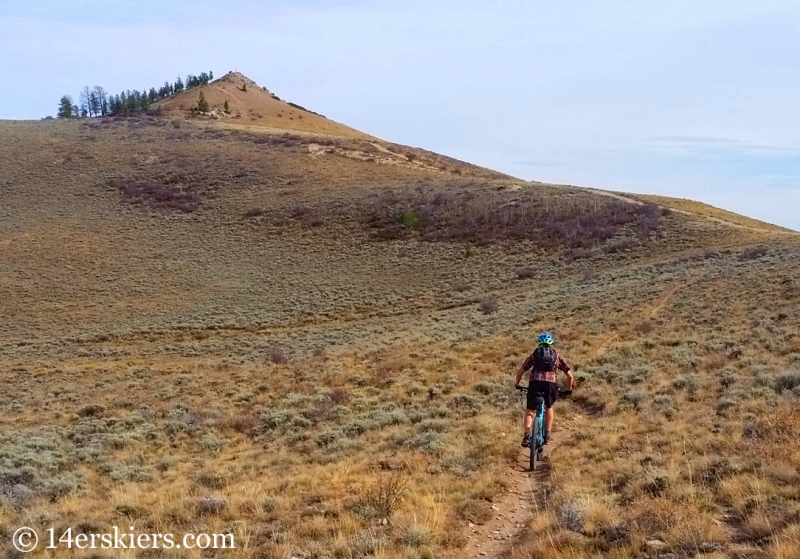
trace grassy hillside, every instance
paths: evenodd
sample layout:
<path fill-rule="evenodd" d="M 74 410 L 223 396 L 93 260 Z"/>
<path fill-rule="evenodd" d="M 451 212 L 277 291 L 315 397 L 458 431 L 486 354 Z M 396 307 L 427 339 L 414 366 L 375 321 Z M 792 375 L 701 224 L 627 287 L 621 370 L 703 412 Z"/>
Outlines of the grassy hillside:
<path fill-rule="evenodd" d="M 221 557 L 291 558 L 436 557 L 797 557 L 800 552 L 800 460 L 797 406 L 800 395 L 800 287 L 795 271 L 800 249 L 797 235 L 666 199 L 643 199 L 523 181 L 435 154 L 347 133 L 274 131 L 201 120 L 140 118 L 75 122 L 0 123 L 0 301 L 0 529 L 9 536 L 20 526 L 72 526 L 89 533 L 130 525 L 137 531 L 232 533 L 238 549 L 214 552 Z M 519 443 L 521 405 L 513 391 L 513 373 L 540 330 L 552 330 L 580 383 L 573 402 L 558 403 L 556 430 L 544 473 L 529 477 L 522 467 Z M 149 550 L 147 556 L 202 557 L 200 550 Z"/>
<path fill-rule="evenodd" d="M 212 118 L 230 124 L 278 130 L 312 133 L 364 139 L 369 136 L 336 122 L 296 104 L 282 100 L 245 76 L 237 72 L 231 72 L 205 86 L 196 87 L 172 96 L 155 104 L 154 109 L 165 115 L 181 117 L 186 116 L 197 104 L 201 91 L 208 102 Z M 228 111 L 223 110 L 228 102 Z"/>

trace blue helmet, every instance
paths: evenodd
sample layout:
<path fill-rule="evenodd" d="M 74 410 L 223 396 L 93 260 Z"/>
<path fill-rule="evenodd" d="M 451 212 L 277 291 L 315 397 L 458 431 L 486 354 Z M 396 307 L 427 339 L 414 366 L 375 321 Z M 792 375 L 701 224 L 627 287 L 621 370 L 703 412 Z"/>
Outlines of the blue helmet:
<path fill-rule="evenodd" d="M 540 344 L 552 345 L 554 342 L 554 340 L 551 334 L 547 333 L 543 333 L 538 336 L 537 341 Z"/>

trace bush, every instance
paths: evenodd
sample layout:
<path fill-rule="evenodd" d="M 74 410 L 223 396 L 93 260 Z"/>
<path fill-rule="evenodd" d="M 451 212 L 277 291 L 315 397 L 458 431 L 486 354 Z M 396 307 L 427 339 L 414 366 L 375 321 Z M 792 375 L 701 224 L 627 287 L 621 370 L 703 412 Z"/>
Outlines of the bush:
<path fill-rule="evenodd" d="M 418 547 L 424 545 L 429 541 L 430 537 L 427 531 L 421 527 L 411 526 L 406 532 L 403 537 L 403 542 L 407 545 L 414 547 Z"/>
<path fill-rule="evenodd" d="M 486 296 L 481 299 L 479 304 L 479 308 L 483 314 L 487 315 L 492 314 L 497 311 L 499 306 L 498 303 L 494 297 L 490 295 L 491 296 Z"/>
<path fill-rule="evenodd" d="M 519 280 L 525 279 L 530 279 L 536 276 L 535 270 L 531 268 L 519 268 L 514 272 Z"/>
<path fill-rule="evenodd" d="M 670 481 L 668 474 L 665 472 L 658 471 L 648 474 L 644 489 L 653 496 L 659 496 L 664 494 L 669 489 Z"/>
<path fill-rule="evenodd" d="M 775 379 L 773 387 L 775 391 L 780 394 L 786 391 L 792 391 L 800 386 L 800 372 L 796 371 L 789 371 L 780 375 Z"/>
<path fill-rule="evenodd" d="M 401 503 L 407 491 L 407 479 L 394 475 L 379 480 L 375 485 L 368 489 L 360 502 L 375 511 L 378 516 L 385 518 L 389 518 Z"/>
<path fill-rule="evenodd" d="M 561 506 L 560 517 L 563 524 L 566 528 L 575 532 L 580 532 L 583 530 L 586 513 L 585 507 L 581 504 L 575 501 L 568 501 Z"/>
<path fill-rule="evenodd" d="M 410 209 L 406 209 L 401 212 L 398 216 L 397 221 L 404 227 L 408 229 L 412 229 L 418 226 L 419 220 L 417 213 Z"/>
<path fill-rule="evenodd" d="M 269 362 L 274 364 L 283 365 L 288 363 L 289 359 L 285 352 L 281 348 L 277 347 L 273 347 L 269 349 L 267 354 Z"/>
<path fill-rule="evenodd" d="M 723 369 L 720 374 L 720 383 L 723 388 L 729 388 L 736 384 L 738 380 L 738 374 L 734 371 L 730 369 Z"/>
<path fill-rule="evenodd" d="M 683 368 L 694 368 L 698 365 L 700 361 L 693 349 L 689 347 L 684 346 L 677 348 L 670 353 L 671 360 Z"/>
<path fill-rule="evenodd" d="M 645 367 L 637 367 L 627 374 L 626 381 L 630 384 L 638 384 L 643 382 L 650 374 L 650 370 Z"/>
<path fill-rule="evenodd" d="M 744 261 L 753 260 L 761 258 L 768 253 L 768 248 L 761 246 L 752 247 L 745 249 L 739 256 L 739 260 Z"/>
<path fill-rule="evenodd" d="M 225 499 L 220 497 L 207 496 L 200 499 L 197 508 L 197 512 L 199 516 L 206 516 L 218 514 L 227 508 L 229 502 Z"/>
<path fill-rule="evenodd" d="M 452 289 L 460 293 L 463 292 L 467 291 L 470 289 L 470 285 L 463 281 L 458 280 L 460 281 L 453 282 L 452 286 Z"/>
<path fill-rule="evenodd" d="M 115 179 L 110 182 L 111 186 L 121 192 L 124 197 L 128 198 L 134 203 L 143 205 L 155 210 L 174 210 L 186 213 L 193 213 L 200 207 L 201 199 L 201 192 L 191 185 L 182 184 L 173 182 L 169 178 L 162 181 L 149 181 L 129 179 Z"/>
<path fill-rule="evenodd" d="M 549 199 L 543 199 L 541 190 L 530 189 L 514 192 L 485 188 L 480 184 L 455 181 L 450 189 L 436 191 L 419 188 L 402 192 L 388 190 L 374 198 L 365 220 L 376 230 L 379 237 L 392 238 L 397 232 L 392 228 L 398 223 L 407 229 L 414 228 L 421 230 L 425 239 L 430 241 L 457 240 L 477 242 L 489 242 L 501 239 L 531 239 L 542 246 L 574 248 L 587 248 L 612 238 L 625 226 L 640 236 L 645 236 L 659 226 L 661 210 L 654 204 L 635 204 L 588 194 L 559 195 Z"/>
<path fill-rule="evenodd" d="M 642 401 L 644 396 L 641 392 L 637 391 L 629 391 L 623 394 L 622 394 L 619 400 L 619 407 L 625 409 L 625 408 L 630 409 L 638 410 Z"/>
<path fill-rule="evenodd" d="M 737 406 L 738 402 L 735 398 L 729 397 L 724 397 L 717 401 L 715 408 L 717 415 L 723 415 L 729 410 Z"/>
<path fill-rule="evenodd" d="M 264 215 L 265 211 L 263 208 L 257 207 L 253 207 L 248 210 L 243 214 L 245 218 L 253 218 L 258 217 Z"/>

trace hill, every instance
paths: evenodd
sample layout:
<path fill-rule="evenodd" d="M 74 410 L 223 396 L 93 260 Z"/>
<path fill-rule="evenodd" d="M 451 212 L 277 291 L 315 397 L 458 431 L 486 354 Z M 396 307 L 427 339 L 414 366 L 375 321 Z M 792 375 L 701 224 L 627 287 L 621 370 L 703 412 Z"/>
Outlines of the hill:
<path fill-rule="evenodd" d="M 257 120 L 144 118 L 0 123 L 0 302 L 0 523 L 9 535 L 21 526 L 107 532 L 116 524 L 144 532 L 231 534 L 238 547 L 219 556 L 270 558 L 401 557 L 797 557 L 800 522 L 797 397 L 800 390 L 800 288 L 795 269 L 800 253 L 798 235 L 691 202 L 528 182 L 432 153 L 359 135 L 333 123 L 313 129 L 261 127 Z M 521 411 L 511 376 L 541 330 L 551 330 L 580 383 L 572 402 L 558 402 L 554 442 L 542 472 L 530 477 L 524 470 L 519 445 Z M 200 557 L 212 552 L 182 549 L 181 556 Z M 154 556 L 177 556 L 174 550 L 148 550 Z"/>
<path fill-rule="evenodd" d="M 368 138 L 368 136 L 344 125 L 335 122 L 302 107 L 282 100 L 239 72 L 230 72 L 220 78 L 206 85 L 193 88 L 174 95 L 156 103 L 153 108 L 162 111 L 165 115 L 184 116 L 190 113 L 192 107 L 196 107 L 201 91 L 209 104 L 212 117 L 233 123 L 272 129 L 357 138 Z M 227 100 L 228 112 L 223 111 Z"/>

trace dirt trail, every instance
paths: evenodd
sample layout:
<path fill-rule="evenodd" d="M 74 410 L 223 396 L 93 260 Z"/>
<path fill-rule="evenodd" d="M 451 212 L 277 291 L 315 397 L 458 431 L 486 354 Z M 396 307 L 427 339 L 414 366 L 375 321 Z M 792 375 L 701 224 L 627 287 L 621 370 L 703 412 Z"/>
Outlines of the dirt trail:
<path fill-rule="evenodd" d="M 452 559 L 497 559 L 508 556 L 519 545 L 529 521 L 539 512 L 545 509 L 550 490 L 553 464 L 557 463 L 559 446 L 567 443 L 580 415 L 570 420 L 564 420 L 558 428 L 554 429 L 556 439 L 546 447 L 544 461 L 538 462 L 535 472 L 528 472 L 529 455 L 528 450 L 521 448 L 509 473 L 514 481 L 512 489 L 492 504 L 493 515 L 491 520 L 481 525 L 468 524 L 467 532 L 468 544 Z M 518 444 L 514 434 L 509 444 Z"/>
<path fill-rule="evenodd" d="M 501 557 L 513 550 L 527 524 L 538 510 L 545 506 L 547 493 L 546 487 L 550 476 L 550 461 L 540 462 L 535 473 L 526 472 L 528 457 L 526 449 L 521 449 L 512 471 L 515 481 L 513 488 L 492 506 L 494 515 L 491 520 L 482 525 L 469 525 L 467 536 L 470 540 L 459 557 L 468 558 L 481 557 L 494 558 Z"/>
<path fill-rule="evenodd" d="M 680 283 L 667 289 L 657 300 L 644 308 L 639 318 L 639 323 L 653 319 L 660 311 L 664 309 L 678 291 L 687 285 L 684 283 Z M 620 337 L 621 331 L 618 330 L 609 334 L 603 338 L 596 350 L 591 356 L 589 361 L 594 361 L 607 352 L 611 344 Z"/>
<path fill-rule="evenodd" d="M 737 223 L 714 216 L 704 215 L 662 204 L 657 204 L 661 207 L 677 213 L 702 219 L 723 225 L 745 230 L 774 234 L 797 234 L 790 231 L 785 231 L 749 226 Z M 587 189 L 598 194 L 634 204 L 643 206 L 644 202 L 617 193 L 591 188 Z"/>
<path fill-rule="evenodd" d="M 455 559 L 479 558 L 498 559 L 508 556 L 521 541 L 528 523 L 536 513 L 545 509 L 550 488 L 553 464 L 557 463 L 558 449 L 561 444 L 569 444 L 570 435 L 580 423 L 592 415 L 591 410 L 585 410 L 569 419 L 559 422 L 554 430 L 554 442 L 548 446 L 544 461 L 537 464 L 537 470 L 532 473 L 528 471 L 528 458 L 527 449 L 520 449 L 516 461 L 508 473 L 514 481 L 512 489 L 492 505 L 493 515 L 491 520 L 482 525 L 470 524 L 467 530 L 468 543 Z M 638 315 L 640 321 L 651 320 L 668 305 L 679 290 L 686 286 L 685 282 L 666 288 L 661 296 L 643 309 Z M 606 352 L 610 346 L 620 335 L 619 330 L 604 338 L 590 359 L 596 359 Z M 512 436 L 510 443 L 516 443 Z"/>

